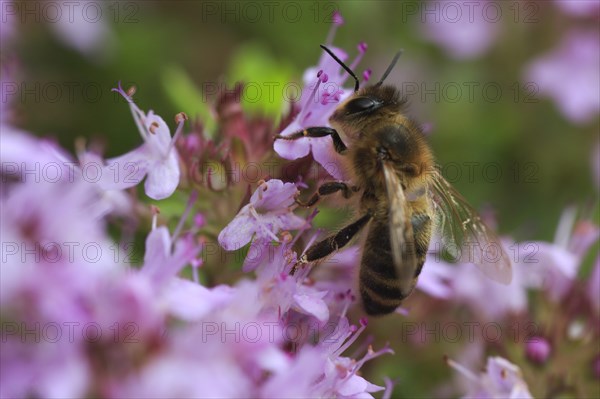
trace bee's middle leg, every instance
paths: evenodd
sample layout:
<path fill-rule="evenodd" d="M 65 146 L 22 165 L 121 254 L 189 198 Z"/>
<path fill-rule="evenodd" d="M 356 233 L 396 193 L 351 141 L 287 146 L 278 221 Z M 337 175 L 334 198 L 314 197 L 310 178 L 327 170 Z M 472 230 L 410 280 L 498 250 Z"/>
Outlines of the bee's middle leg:
<path fill-rule="evenodd" d="M 327 182 L 319 186 L 317 190 L 306 203 L 296 199 L 296 203 L 302 206 L 306 207 L 310 207 L 314 205 L 319 201 L 321 197 L 333 194 L 341 190 L 344 198 L 349 199 L 353 194 L 360 189 L 356 186 L 349 186 L 345 183 L 341 182 Z"/>
<path fill-rule="evenodd" d="M 371 214 L 366 214 L 351 224 L 343 228 L 336 233 L 312 245 L 293 267 L 289 274 L 294 274 L 297 268 L 298 264 L 304 264 L 324 258 L 340 248 L 344 247 L 369 221 L 372 217 Z"/>

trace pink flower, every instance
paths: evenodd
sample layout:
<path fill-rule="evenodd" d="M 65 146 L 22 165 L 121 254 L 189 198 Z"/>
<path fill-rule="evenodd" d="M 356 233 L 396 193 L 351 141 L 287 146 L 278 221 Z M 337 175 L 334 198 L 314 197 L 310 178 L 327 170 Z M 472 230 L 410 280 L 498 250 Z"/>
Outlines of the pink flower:
<path fill-rule="evenodd" d="M 145 274 L 158 285 L 163 284 L 178 273 L 183 267 L 191 262 L 199 251 L 200 247 L 195 244 L 191 236 L 187 235 L 173 242 L 168 230 L 164 225 L 153 229 L 148 236 L 146 240 L 146 249 L 144 257 L 144 265 L 141 271 Z"/>
<path fill-rule="evenodd" d="M 570 208 L 564 211 L 559 222 L 553 243 L 535 242 L 529 244 L 529 250 L 536 249 L 532 259 L 533 263 L 524 262 L 521 266 L 529 269 L 527 276 L 530 286 L 543 288 L 548 296 L 555 301 L 559 301 L 567 294 L 575 279 L 582 261 L 592 244 L 597 241 L 600 236 L 600 229 L 588 220 L 575 221 L 575 208 Z"/>
<path fill-rule="evenodd" d="M 486 366 L 486 371 L 478 375 L 452 360 L 448 360 L 449 365 L 461 374 L 466 380 L 470 387 L 464 398 L 511 398 L 515 399 L 520 398 L 527 399 L 532 398 L 527 385 L 523 378 L 519 367 L 500 357 L 489 357 Z"/>
<path fill-rule="evenodd" d="M 600 142 L 596 142 L 593 147 L 591 159 L 592 175 L 597 191 L 600 190 Z"/>
<path fill-rule="evenodd" d="M 0 147 L 0 156 L 2 160 L 1 170 L 5 179 L 9 181 L 14 180 L 32 183 L 45 183 L 72 182 L 77 178 L 81 177 L 79 172 L 75 166 L 76 162 L 72 160 L 71 156 L 56 143 L 48 139 L 41 139 L 7 124 L 0 123 L 2 143 Z"/>
<path fill-rule="evenodd" d="M 319 322 L 324 323 L 329 319 L 330 314 L 328 306 L 324 299 L 328 292 L 319 290 L 311 286 L 304 285 L 302 280 L 288 274 L 297 259 L 296 253 L 291 250 L 290 240 L 284 237 L 284 241 L 273 246 L 270 242 L 253 241 L 243 267 L 244 271 L 256 269 L 258 278 L 257 282 L 263 288 L 261 297 L 264 302 L 264 307 L 276 314 L 285 314 L 291 309 L 302 314 L 315 317 Z"/>
<path fill-rule="evenodd" d="M 110 11 L 100 7 L 100 3 L 96 4 L 87 0 L 82 2 L 74 3 L 71 13 L 67 13 L 67 8 L 64 9 L 64 15 L 49 24 L 56 36 L 67 46 L 73 48 L 94 61 L 104 61 L 110 55 L 113 49 L 115 38 L 106 18 L 91 19 L 88 15 L 94 12 L 101 16 L 103 12 L 106 13 Z"/>
<path fill-rule="evenodd" d="M 432 1 L 422 4 L 423 9 L 432 11 L 424 15 L 427 21 L 423 26 L 423 35 L 443 48 L 450 57 L 457 59 L 472 59 L 482 55 L 492 46 L 497 39 L 501 22 L 487 19 L 483 11 L 488 3 L 488 0 L 477 2 L 455 2 L 447 6 L 444 2 Z"/>
<path fill-rule="evenodd" d="M 423 268 L 418 280 L 416 288 L 434 297 L 446 299 L 450 298 L 452 294 L 452 290 L 450 284 L 455 274 L 454 269 L 446 263 L 441 261 L 436 258 L 437 254 L 430 254 Z"/>
<path fill-rule="evenodd" d="M 263 397 L 325 397 L 348 398 L 372 398 L 371 393 L 380 391 L 385 388 L 372 384 L 357 374 L 360 368 L 368 361 L 387 353 L 393 353 L 388 347 L 376 352 L 369 348 L 367 352 L 361 359 L 355 360 L 341 355 L 347 348 L 351 346 L 365 329 L 366 323 L 361 321 L 361 328 L 349 324 L 343 315 L 339 320 L 336 328 L 333 333 L 328 334 L 316 347 L 305 345 L 290 364 L 285 368 L 278 370 L 270 381 L 265 386 L 261 392 Z"/>
<path fill-rule="evenodd" d="M 184 120 L 180 120 L 175 137 L 171 139 L 170 130 L 162 118 L 150 111 L 146 115 L 140 110 L 129 96 L 120 87 L 114 91 L 119 92 L 129 103 L 132 114 L 139 131 L 145 143 L 129 153 L 107 160 L 106 165 L 103 169 L 101 185 L 106 189 L 122 189 L 132 187 L 140 183 L 143 178 L 147 177 L 144 185 L 146 194 L 150 197 L 157 200 L 169 197 L 175 190 L 179 184 L 180 172 L 177 153 L 174 147 L 174 142 L 183 127 Z"/>
<path fill-rule="evenodd" d="M 290 230 L 299 229 L 305 224 L 305 220 L 293 214 L 291 207 L 294 203 L 298 191 L 294 183 L 284 183 L 280 180 L 272 179 L 257 188 L 250 199 L 250 203 L 244 206 L 230 223 L 219 233 L 218 240 L 221 246 L 227 250 L 233 250 L 238 249 L 250 242 L 253 238 L 268 241 L 272 240 L 278 242 L 279 238 L 275 235 L 281 230 Z"/>
<path fill-rule="evenodd" d="M 430 253 L 427 258 L 417 287 L 433 296 L 443 298 L 454 298 L 467 304 L 478 312 L 481 316 L 490 320 L 496 320 L 508 313 L 518 313 L 527 310 L 527 293 L 529 289 L 542 289 L 554 301 L 561 300 L 571 287 L 575 279 L 582 260 L 593 243 L 597 241 L 600 235 L 600 228 L 588 221 L 580 221 L 575 224 L 575 209 L 567 209 L 563 214 L 557 230 L 555 241 L 551 243 L 538 241 L 517 243 L 504 240 L 503 245 L 513 264 L 513 279 L 509 285 L 502 285 L 486 277 L 471 263 L 448 264 L 442 260 L 438 254 Z M 480 301 L 483 296 L 487 301 Z"/>
<path fill-rule="evenodd" d="M 591 122 L 598 114 L 600 110 L 600 94 L 597 89 L 600 85 L 600 77 L 597 71 L 600 69 L 600 46 L 599 31 L 590 31 L 574 30 L 567 33 L 556 48 L 532 61 L 525 69 L 524 75 L 527 80 L 534 82 L 538 85 L 540 93 L 553 99 L 564 116 L 574 123 L 583 124 Z"/>
<path fill-rule="evenodd" d="M 551 353 L 552 349 L 550 344 L 546 338 L 540 337 L 531 337 L 525 344 L 525 352 L 527 357 L 533 362 L 539 364 L 545 363 L 548 359 Z"/>
<path fill-rule="evenodd" d="M 440 255 L 436 253 L 429 253 L 424 264 L 422 274 L 417 285 L 418 288 L 432 296 L 447 299 L 452 298 L 466 304 L 479 313 L 480 317 L 489 320 L 496 320 L 509 312 L 516 313 L 526 310 L 527 306 L 527 283 L 519 267 L 513 265 L 513 278 L 509 285 L 501 284 L 488 278 L 472 263 L 466 262 L 451 264 L 442 260 Z M 470 258 L 469 253 L 463 253 L 460 257 L 466 260 Z M 505 249 L 509 255 L 510 243 L 504 242 Z M 482 296 L 488 299 L 482 302 Z"/>
<path fill-rule="evenodd" d="M 328 119 L 339 104 L 352 94 L 352 89 L 343 89 L 343 85 L 349 76 L 330 55 L 323 51 L 317 66 L 307 70 L 304 75 L 304 86 L 300 102 L 300 111 L 292 123 L 285 128 L 279 135 L 286 136 L 309 127 L 330 127 Z M 336 153 L 331 137 L 322 137 L 318 138 L 304 137 L 296 140 L 275 140 L 274 149 L 282 157 L 288 159 L 297 159 L 312 153 L 315 160 L 325 168 L 330 175 L 340 180 L 347 180 L 349 176 L 342 166 L 340 155 Z M 367 49 L 366 44 L 362 43 L 358 47 L 358 55 L 349 65 L 352 70 L 358 63 Z M 329 47 L 337 57 L 343 61 L 347 60 L 347 55 L 342 49 L 335 47 Z M 338 13 L 334 22 L 340 25 L 343 21 Z"/>
<path fill-rule="evenodd" d="M 600 7 L 600 2 L 592 0 L 554 0 L 554 3 L 564 12 L 570 14 L 574 16 L 585 17 L 593 17 L 597 18 Z"/>
<path fill-rule="evenodd" d="M 590 302 L 596 313 L 600 313 L 600 256 L 598 256 L 595 261 L 595 265 L 594 267 L 588 283 L 587 292 Z"/>

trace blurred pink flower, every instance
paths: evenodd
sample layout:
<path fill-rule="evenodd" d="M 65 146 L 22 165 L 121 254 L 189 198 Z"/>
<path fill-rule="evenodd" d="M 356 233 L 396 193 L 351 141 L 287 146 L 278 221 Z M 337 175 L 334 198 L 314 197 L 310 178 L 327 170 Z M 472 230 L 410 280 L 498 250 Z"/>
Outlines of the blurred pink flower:
<path fill-rule="evenodd" d="M 257 282 L 262 288 L 262 293 L 261 297 L 264 302 L 264 308 L 269 310 L 276 314 L 285 314 L 291 309 L 302 314 L 315 317 L 319 322 L 324 323 L 329 319 L 329 307 L 323 298 L 327 295 L 327 291 L 321 291 L 312 286 L 305 285 L 297 276 L 290 276 L 289 272 L 297 259 L 296 253 L 291 250 L 291 242 L 284 237 L 283 241 L 273 245 L 271 241 L 255 240 L 252 244 L 243 265 L 243 271 L 256 270 Z"/>
<path fill-rule="evenodd" d="M 592 154 L 591 158 L 592 174 L 593 181 L 596 186 L 596 190 L 600 190 L 600 142 L 596 142 L 593 146 Z"/>
<path fill-rule="evenodd" d="M 600 313 L 600 254 L 595 261 L 595 265 L 593 269 L 588 283 L 587 292 L 590 302 L 596 313 Z"/>
<path fill-rule="evenodd" d="M 19 8 L 19 4 L 12 1 L 0 0 L 0 10 L 2 10 L 2 18 L 0 18 L 0 44 L 2 47 L 4 52 L 15 35 L 15 22 L 19 22 L 20 15 Z M 5 103 L 3 99 L 2 104 Z"/>
<path fill-rule="evenodd" d="M 598 17 L 598 13 L 600 10 L 600 2 L 593 0 L 554 0 L 554 2 L 562 11 L 575 16 L 588 17 Z"/>
<path fill-rule="evenodd" d="M 108 249 L 111 242 L 105 231 L 105 209 L 96 192 L 91 186 L 81 181 L 70 183 L 63 181 L 53 183 L 44 181 L 37 183 L 28 182 L 15 184 L 5 191 L 0 199 L 0 229 L 3 245 L 3 272 L 8 272 L 7 268 L 18 267 L 22 264 L 48 264 L 52 266 L 82 262 L 92 268 L 108 268 L 114 258 L 114 252 Z"/>
<path fill-rule="evenodd" d="M 199 246 L 194 242 L 192 237 L 188 235 L 180 238 L 174 242 L 168 230 L 165 226 L 160 226 L 152 230 L 147 237 L 142 272 L 158 285 L 161 285 L 177 274 L 183 267 L 191 262 L 200 250 Z"/>
<path fill-rule="evenodd" d="M 532 258 L 533 262 L 522 265 L 530 269 L 528 276 L 530 286 L 544 289 L 547 295 L 554 301 L 561 301 L 569 291 L 576 277 L 582 262 L 592 244 L 597 241 L 600 236 L 600 228 L 588 220 L 575 221 L 576 213 L 575 208 L 569 208 L 563 212 L 558 225 L 553 243 L 533 242 L 535 252 Z"/>
<path fill-rule="evenodd" d="M 69 47 L 71 47 L 92 60 L 101 62 L 107 59 L 112 53 L 116 44 L 114 35 L 108 23 L 110 10 L 104 7 L 102 3 L 86 0 L 74 3 L 71 3 L 71 7 L 65 7 L 61 14 L 56 20 L 49 24 L 52 30 L 59 40 Z"/>
<path fill-rule="evenodd" d="M 552 348 L 548 340 L 543 337 L 538 336 L 529 338 L 525 344 L 525 353 L 528 358 L 533 362 L 538 364 L 542 364 L 546 362 L 551 354 Z"/>
<path fill-rule="evenodd" d="M 527 310 L 527 291 L 531 289 L 541 289 L 554 301 L 561 300 L 571 287 L 575 279 L 581 262 L 591 246 L 600 236 L 600 228 L 586 220 L 575 222 L 575 209 L 568 208 L 563 214 L 559 223 L 554 243 L 537 241 L 527 242 L 515 242 L 503 241 L 503 246 L 513 265 L 513 278 L 509 285 L 500 284 L 486 277 L 471 263 L 452 264 L 444 262 L 438 254 L 430 252 L 425 263 L 417 287 L 432 296 L 442 298 L 453 298 L 467 304 L 479 313 L 480 317 L 490 320 L 496 320 L 509 313 L 517 314 Z M 486 300 L 480 301 L 483 296 Z"/>
<path fill-rule="evenodd" d="M 535 82 L 539 88 L 540 93 L 553 99 L 565 117 L 574 123 L 579 124 L 589 123 L 600 113 L 600 76 L 598 72 L 600 68 L 600 33 L 596 30 L 585 31 L 579 30 L 572 30 L 566 34 L 556 48 L 530 62 L 525 68 L 524 77 L 527 81 Z"/>
<path fill-rule="evenodd" d="M 448 264 L 437 259 L 435 254 L 430 254 L 427 259 L 426 263 L 423 267 L 417 283 L 416 288 L 434 297 L 446 299 L 450 298 L 452 294 L 452 288 L 449 286 L 454 276 L 454 270 Z"/>
<path fill-rule="evenodd" d="M 493 45 L 499 36 L 501 20 L 487 20 L 484 10 L 490 1 L 485 0 L 476 2 L 453 2 L 449 5 L 443 2 L 435 1 L 429 1 L 422 4 L 423 9 L 431 12 L 421 13 L 426 18 L 425 23 L 421 27 L 424 37 L 442 47 L 451 58 L 458 59 L 472 59 L 482 55 Z"/>
<path fill-rule="evenodd" d="M 511 363 L 507 360 L 501 357 L 489 357 L 486 366 L 485 371 L 478 375 L 453 360 L 448 360 L 449 365 L 457 371 L 466 381 L 470 387 L 464 398 L 496 398 L 500 399 L 509 398 L 514 399 L 521 398 L 526 399 L 533 398 L 529 391 L 527 384 L 523 378 L 519 367 Z"/>
<path fill-rule="evenodd" d="M 262 391 L 261 397 L 282 397 L 286 398 L 299 397 L 369 398 L 374 398 L 370 393 L 381 391 L 385 388 L 373 384 L 357 374 L 360 368 L 368 361 L 384 354 L 393 352 L 387 347 L 375 352 L 370 348 L 361 359 L 355 360 L 341 355 L 358 337 L 367 325 L 362 321 L 359 329 L 349 323 L 342 315 L 333 333 L 328 334 L 316 347 L 304 346 L 287 368 L 280 369 L 265 386 Z M 312 381 L 311 385 L 306 383 Z"/>
<path fill-rule="evenodd" d="M 1 294 L 0 306 L 3 317 L 3 330 L 7 331 L 0 353 L 0 397 L 81 397 L 89 395 L 95 379 L 102 379 L 96 363 L 100 358 L 111 359 L 121 370 L 131 368 L 136 356 L 147 351 L 149 346 L 161 336 L 165 317 L 156 301 L 154 288 L 148 279 L 137 273 L 128 273 L 123 265 L 104 257 L 94 264 L 86 260 L 76 259 L 71 263 L 47 264 L 30 261 L 21 264 L 15 263 L 2 265 Z M 99 250 L 115 255 L 110 246 L 101 246 Z"/>

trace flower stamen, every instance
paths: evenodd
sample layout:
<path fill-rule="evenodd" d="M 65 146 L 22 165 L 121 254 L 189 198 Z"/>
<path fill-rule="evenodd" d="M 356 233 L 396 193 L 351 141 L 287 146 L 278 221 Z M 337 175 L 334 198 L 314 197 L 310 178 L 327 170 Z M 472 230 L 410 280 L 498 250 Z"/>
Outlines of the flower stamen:
<path fill-rule="evenodd" d="M 310 115 L 310 113 L 306 114 L 306 112 L 309 108 L 309 104 L 313 101 L 315 97 L 321 82 L 327 82 L 329 76 L 321 70 L 317 73 L 317 80 L 312 91 L 301 112 L 299 118 L 303 123 Z"/>
<path fill-rule="evenodd" d="M 326 43 L 329 47 L 333 41 L 336 32 L 338 27 L 342 25 L 344 21 L 341 15 L 338 11 L 335 11 L 332 16 L 332 21 L 333 23 L 327 36 Z"/>
<path fill-rule="evenodd" d="M 175 115 L 175 121 L 178 125 L 176 130 L 170 142 L 169 146 L 167 150 L 166 155 L 170 154 L 170 153 L 176 142 L 176 141 L 181 134 L 183 130 L 183 127 L 185 123 L 189 118 L 188 117 L 184 112 L 181 112 Z"/>

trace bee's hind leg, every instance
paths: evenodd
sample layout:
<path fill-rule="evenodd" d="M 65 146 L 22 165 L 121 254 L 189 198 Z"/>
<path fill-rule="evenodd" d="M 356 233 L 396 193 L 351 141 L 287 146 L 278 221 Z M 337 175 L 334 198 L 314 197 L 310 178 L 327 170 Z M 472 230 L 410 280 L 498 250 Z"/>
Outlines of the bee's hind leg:
<path fill-rule="evenodd" d="M 327 182 L 319 186 L 317 190 L 307 202 L 303 202 L 299 200 L 295 200 L 297 204 L 304 207 L 311 207 L 319 201 L 321 197 L 333 194 L 341 190 L 344 198 L 349 199 L 353 194 L 360 189 L 356 186 L 349 186 L 345 183 L 341 182 Z"/>
<path fill-rule="evenodd" d="M 345 227 L 336 233 L 312 245 L 291 269 L 290 274 L 294 274 L 299 264 L 304 264 L 321 259 L 329 255 L 335 251 L 343 247 L 368 223 L 371 218 L 371 214 L 366 214 L 351 224 Z"/>
<path fill-rule="evenodd" d="M 312 137 L 316 138 L 321 137 L 331 136 L 334 146 L 336 152 L 342 154 L 347 150 L 346 146 L 335 129 L 327 127 L 312 127 L 296 132 L 286 136 L 276 135 L 275 140 L 279 139 L 288 140 L 296 140 L 303 137 Z"/>

